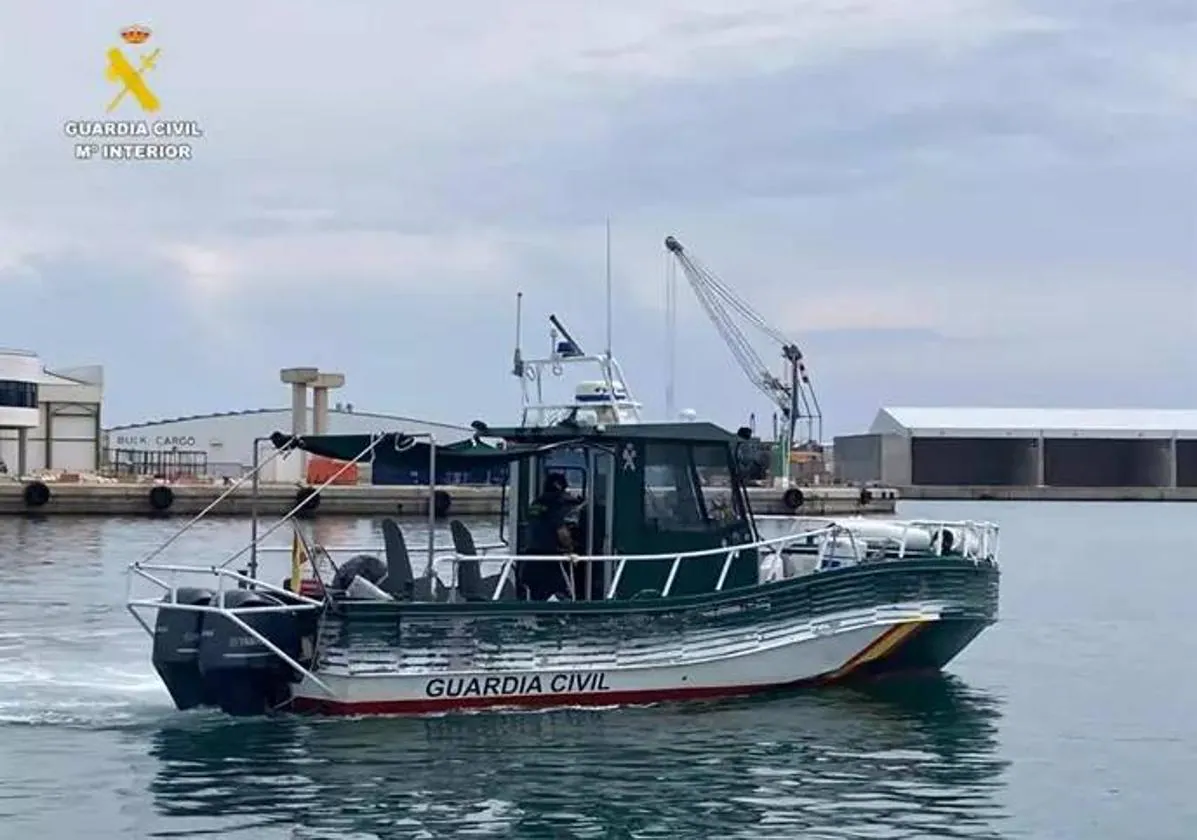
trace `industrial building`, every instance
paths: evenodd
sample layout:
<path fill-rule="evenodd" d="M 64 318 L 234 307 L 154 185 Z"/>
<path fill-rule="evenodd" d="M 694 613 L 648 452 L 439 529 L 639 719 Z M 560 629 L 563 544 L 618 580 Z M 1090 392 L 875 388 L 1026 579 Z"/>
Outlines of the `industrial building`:
<path fill-rule="evenodd" d="M 0 350 L 0 472 L 14 477 L 46 469 L 80 472 L 97 470 L 101 459 L 101 408 L 103 400 L 103 369 L 100 365 L 49 371 L 36 353 L 19 350 Z"/>
<path fill-rule="evenodd" d="M 442 445 L 470 439 L 473 431 L 467 427 L 428 422 L 400 416 L 356 411 L 352 404 L 329 404 L 329 391 L 342 387 L 346 377 L 312 368 L 292 368 L 281 371 L 280 378 L 291 390 L 291 407 L 203 414 L 102 428 L 104 373 L 101 366 L 48 370 L 35 352 L 0 349 L 0 477 L 17 477 L 45 470 L 63 473 L 108 473 L 120 476 L 239 476 L 253 468 L 255 440 L 279 431 L 295 433 L 358 434 L 399 431 L 414 434 L 432 434 Z M 264 481 L 303 481 L 309 477 L 309 461 L 303 453 L 273 460 L 261 473 Z M 369 479 L 387 483 L 417 483 L 426 476 L 381 476 Z M 269 459 L 273 448 L 266 442 L 260 448 L 262 461 Z M 465 477 L 441 476 L 447 484 Z"/>
<path fill-rule="evenodd" d="M 291 433 L 293 416 L 291 408 L 262 408 L 248 410 L 187 416 L 112 427 L 104 432 L 105 461 L 116 472 L 176 475 L 238 476 L 252 468 L 255 438 L 264 438 L 277 431 Z M 356 411 L 352 406 L 337 405 L 328 409 L 326 429 L 328 434 L 367 434 L 377 432 L 433 433 L 440 442 L 453 442 L 469 437 L 472 430 L 392 415 Z M 304 473 L 297 461 L 284 471 L 280 465 L 263 469 L 263 480 L 299 480 Z M 268 442 L 260 445 L 261 460 L 265 460 L 274 450 Z M 308 429 L 316 428 L 314 412 L 308 408 L 305 423 Z"/>
<path fill-rule="evenodd" d="M 146 474 L 170 477 L 192 475 L 235 477 L 250 471 L 254 462 L 255 439 L 265 438 L 275 432 L 302 434 L 365 434 L 396 431 L 412 434 L 432 434 L 442 445 L 468 439 L 473 432 L 467 427 L 436 423 L 400 416 L 357 411 L 352 404 L 329 405 L 329 391 L 344 385 L 343 374 L 323 373 L 314 368 L 289 368 L 280 372 L 281 381 L 291 387 L 291 408 L 269 408 L 188 416 L 109 427 L 103 437 L 104 461 L 107 469 L 118 474 Z M 265 481 L 302 481 L 307 479 L 309 462 L 303 452 L 275 459 L 263 467 L 260 478 Z M 260 461 L 265 462 L 275 450 L 267 441 L 259 445 Z"/>
<path fill-rule="evenodd" d="M 1197 487 L 1197 410 L 973 408 L 881 408 L 867 433 L 834 438 L 836 478 L 851 482 L 874 481 L 901 487 L 983 487 L 1170 488 Z"/>

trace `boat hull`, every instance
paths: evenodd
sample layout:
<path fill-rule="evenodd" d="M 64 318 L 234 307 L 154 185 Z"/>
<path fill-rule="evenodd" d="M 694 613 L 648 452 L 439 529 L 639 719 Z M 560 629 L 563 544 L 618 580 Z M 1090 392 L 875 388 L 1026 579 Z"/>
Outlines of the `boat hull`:
<path fill-rule="evenodd" d="M 329 715 L 413 715 L 484 709 L 537 709 L 567 707 L 607 707 L 728 698 L 813 685 L 863 679 L 890 673 L 941 669 L 991 622 L 984 619 L 924 615 L 914 619 L 856 627 L 783 643 L 738 656 L 684 664 L 620 668 L 530 669 L 501 672 L 463 671 L 442 675 L 320 675 L 332 694 L 308 679 L 298 686 L 291 705 L 292 711 Z"/>
<path fill-rule="evenodd" d="M 765 585 L 668 601 L 534 604 L 521 602 L 446 605 L 348 604 L 325 615 L 316 677 L 305 679 L 292 690 L 292 710 L 329 714 L 416 714 L 495 707 L 609 706 L 735 696 L 807 684 L 841 681 L 890 673 L 943 669 L 997 616 L 999 575 L 996 565 L 954 559 L 926 558 L 875 563 L 826 571 Z"/>

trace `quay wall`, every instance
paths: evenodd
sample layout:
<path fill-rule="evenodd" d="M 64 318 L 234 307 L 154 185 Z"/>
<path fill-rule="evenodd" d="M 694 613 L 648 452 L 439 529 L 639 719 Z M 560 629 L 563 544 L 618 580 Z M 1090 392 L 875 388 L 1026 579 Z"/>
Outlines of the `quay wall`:
<path fill-rule="evenodd" d="M 1153 487 L 1133 486 L 1111 487 L 1007 486 L 980 485 L 966 486 L 939 486 L 917 485 L 900 488 L 902 499 L 949 501 L 975 500 L 1036 501 L 1157 501 L 1169 502 L 1197 501 L 1197 487 Z"/>
<path fill-rule="evenodd" d="M 112 516 L 147 515 L 196 515 L 228 488 L 218 485 L 171 485 L 172 502 L 166 511 L 155 510 L 149 497 L 154 484 L 101 484 L 45 482 L 51 496 L 43 505 L 29 506 L 24 483 L 0 481 L 0 515 L 89 515 Z M 749 493 L 754 512 L 764 514 L 832 515 L 893 514 L 900 494 L 890 488 L 870 488 L 868 501 L 862 504 L 862 491 L 856 487 L 801 487 L 802 503 L 795 511 L 785 506 L 781 489 L 749 488 Z M 428 515 L 429 495 L 427 486 L 378 485 L 326 486 L 312 514 L 317 516 Z M 499 486 L 456 485 L 438 488 L 438 495 L 447 493 L 448 505 L 442 512 L 449 516 L 498 516 L 503 498 Z M 303 489 L 293 484 L 264 484 L 259 487 L 256 505 L 259 515 L 280 517 L 299 503 Z M 229 495 L 208 515 L 251 516 L 255 505 L 251 487 L 245 484 Z M 717 497 L 721 491 L 709 487 L 707 497 Z"/>

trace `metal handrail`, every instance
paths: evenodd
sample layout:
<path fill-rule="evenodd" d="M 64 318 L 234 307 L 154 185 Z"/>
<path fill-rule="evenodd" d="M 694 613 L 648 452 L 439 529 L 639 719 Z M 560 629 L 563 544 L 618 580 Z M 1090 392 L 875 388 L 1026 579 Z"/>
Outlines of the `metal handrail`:
<path fill-rule="evenodd" d="M 493 562 L 504 561 L 561 562 L 575 557 L 577 562 L 594 562 L 628 560 L 637 562 L 671 560 L 680 557 L 684 560 L 719 555 L 735 550 L 743 551 L 782 544 L 828 532 L 835 526 L 825 528 L 732 546 L 723 546 L 680 553 L 676 552 L 646 555 L 567 555 L 563 554 L 547 555 L 492 555 L 488 559 Z M 463 560 L 478 559 L 474 556 L 454 553 L 453 558 Z"/>
<path fill-rule="evenodd" d="M 731 562 L 744 551 L 765 549 L 772 550 L 789 543 L 814 536 L 835 533 L 835 525 L 819 529 L 732 546 L 724 546 L 687 552 L 646 555 L 519 555 L 491 556 L 487 558 L 490 562 L 503 562 L 503 568 L 497 580 L 491 599 L 497 601 L 516 562 L 570 562 L 571 566 L 580 563 L 587 564 L 613 562 L 617 564 L 605 596 L 606 600 L 613 600 L 627 562 L 673 561 L 661 597 L 668 597 L 683 561 L 715 556 L 726 556 L 715 591 L 721 591 L 730 569 Z M 476 555 L 462 555 L 457 552 L 446 558 L 455 565 L 454 577 L 456 578 L 456 563 L 477 559 Z"/>
<path fill-rule="evenodd" d="M 385 545 L 341 545 L 327 546 L 322 544 L 315 546 L 327 552 L 347 553 L 352 552 L 363 553 L 370 552 L 385 553 Z M 476 549 L 481 552 L 511 547 L 506 542 L 499 541 L 495 542 L 476 545 Z M 293 548 L 286 546 L 258 546 L 259 553 L 290 553 Z M 450 553 L 456 549 L 450 544 L 433 545 L 434 551 Z M 427 550 L 428 545 L 424 544 L 407 545 L 410 553 L 416 553 Z"/>
<path fill-rule="evenodd" d="M 606 594 L 607 601 L 613 599 L 627 562 L 673 561 L 661 597 L 667 597 L 683 561 L 714 556 L 726 556 L 715 591 L 721 591 L 733 560 L 743 552 L 753 550 L 779 555 L 785 546 L 814 537 L 822 537 L 815 551 L 821 565 L 836 537 L 847 536 L 854 556 L 860 556 L 860 548 L 874 542 L 897 543 L 900 559 L 906 555 L 907 544 L 905 532 L 914 531 L 912 527 L 904 528 L 904 538 L 900 542 L 889 536 L 872 540 L 854 532 L 851 527 L 835 523 L 830 523 L 822 527 L 734 546 L 724 546 L 687 552 L 646 555 L 492 555 L 485 557 L 490 562 L 501 562 L 503 566 L 491 597 L 497 601 L 516 562 L 568 562 L 572 565 L 613 562 L 617 564 Z M 977 562 L 992 560 L 995 547 L 986 537 L 998 529 L 989 523 L 920 521 L 909 524 L 920 526 L 932 525 L 939 528 L 970 528 L 982 536 L 981 550 L 961 554 L 965 559 Z M 464 555 L 455 551 L 440 558 L 454 564 L 454 580 L 458 563 L 479 560 L 479 555 Z M 942 555 L 942 542 L 937 542 L 936 555 Z"/>
<path fill-rule="evenodd" d="M 294 438 L 291 438 L 286 445 L 277 449 L 267 460 L 259 464 L 251 471 L 242 475 L 199 512 L 195 515 L 170 537 L 143 558 L 143 562 L 159 555 L 217 506 L 225 499 L 231 495 L 246 482 L 256 477 L 263 469 L 277 458 L 291 451 L 294 447 Z"/>
<path fill-rule="evenodd" d="M 680 556 L 683 560 L 716 555 L 732 550 L 747 550 L 773 547 L 816 536 L 841 533 L 852 534 L 852 528 L 834 523 L 821 527 L 733 546 L 724 546 L 679 553 L 675 552 L 645 555 L 492 555 L 488 559 L 492 561 L 504 561 L 508 560 L 558 562 L 572 556 L 577 557 L 577 562 L 588 561 L 592 562 L 621 560 L 648 561 L 671 560 Z M 470 555 L 463 555 L 455 553 L 453 557 L 463 560 L 475 559 Z M 957 523 L 933 523 L 947 527 L 956 527 Z M 862 541 L 867 542 L 865 537 L 855 535 Z"/>
<path fill-rule="evenodd" d="M 201 567 L 172 564 L 147 564 L 137 562 L 130 564 L 126 608 L 134 618 L 152 638 L 156 632 L 137 612 L 138 608 L 214 614 L 221 615 L 254 638 L 298 673 L 309 679 L 331 697 L 335 697 L 335 692 L 311 670 L 303 666 L 263 634 L 239 617 L 243 613 L 263 614 L 320 610 L 325 604 L 298 593 L 292 593 L 270 584 L 256 580 L 239 572 L 220 567 Z M 209 573 L 218 577 L 217 603 L 213 605 L 180 604 L 177 600 L 177 587 L 150 573 L 150 571 L 185 573 Z M 286 596 L 301 602 L 274 606 L 228 607 L 224 604 L 226 591 L 223 585 L 225 577 L 240 583 L 254 584 L 258 588 Z M 136 575 L 166 590 L 170 597 L 168 601 L 132 598 L 132 582 Z"/>
<path fill-rule="evenodd" d="M 902 540 L 894 536 L 876 535 L 859 535 L 860 539 L 867 544 L 886 543 L 897 546 L 899 550 L 899 557 L 903 557 L 908 549 L 907 536 L 912 533 L 949 530 L 962 532 L 966 540 L 970 537 L 979 542 L 979 550 L 965 550 L 964 556 L 986 558 L 996 556 L 1000 527 L 995 523 L 977 520 L 867 520 L 869 524 L 885 524 L 902 529 Z M 774 515 L 770 516 L 757 516 L 756 519 L 773 521 L 786 520 L 791 521 L 796 520 L 806 523 L 824 522 L 830 525 L 838 525 L 849 531 L 853 528 L 844 518 L 812 516 L 812 517 Z M 936 541 L 936 553 L 942 553 L 942 542 Z"/>
<path fill-rule="evenodd" d="M 224 568 L 241 557 L 248 552 L 257 550 L 260 542 L 288 522 L 301 510 L 307 505 L 310 497 L 317 494 L 335 482 L 344 473 L 357 464 L 374 450 L 383 439 L 384 435 L 371 435 L 371 443 L 353 459 L 344 463 L 341 467 L 291 508 L 282 518 L 263 533 L 254 537 L 249 544 L 245 546 L 219 564 L 219 568 Z"/>

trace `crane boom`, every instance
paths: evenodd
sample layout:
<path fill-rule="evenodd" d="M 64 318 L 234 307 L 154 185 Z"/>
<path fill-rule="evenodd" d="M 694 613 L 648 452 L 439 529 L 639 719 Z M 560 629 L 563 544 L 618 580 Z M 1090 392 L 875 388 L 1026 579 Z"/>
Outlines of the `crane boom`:
<path fill-rule="evenodd" d="M 674 236 L 665 238 L 666 249 L 676 260 L 706 314 L 751 383 L 777 406 L 782 416 L 783 478 L 789 480 L 789 452 L 794 446 L 799 423 L 804 422 L 804 443 L 817 444 L 822 436 L 822 412 L 804 363 L 804 357 L 797 344 L 773 326 L 716 275 L 692 257 Z M 787 376 L 779 376 L 773 373 L 754 347 L 744 327 L 760 332 L 777 347 L 784 362 Z"/>

